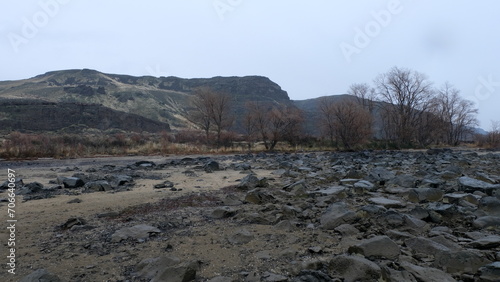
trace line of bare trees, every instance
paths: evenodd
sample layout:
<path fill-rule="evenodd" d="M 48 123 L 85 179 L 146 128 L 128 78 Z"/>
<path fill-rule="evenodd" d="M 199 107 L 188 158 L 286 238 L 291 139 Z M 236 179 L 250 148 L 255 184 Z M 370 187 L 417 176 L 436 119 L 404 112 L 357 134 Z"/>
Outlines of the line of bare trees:
<path fill-rule="evenodd" d="M 478 123 L 476 117 L 478 112 L 473 103 L 460 97 L 460 92 L 449 83 L 445 83 L 441 88 L 435 89 L 432 84 L 424 74 L 408 69 L 394 67 L 386 73 L 381 74 L 374 79 L 374 88 L 365 83 L 351 85 L 348 93 L 356 97 L 356 106 L 351 102 L 345 102 L 341 105 L 328 105 L 324 99 L 320 100 L 318 108 L 321 115 L 321 124 L 327 134 L 324 135 L 332 140 L 333 136 L 341 141 L 345 148 L 350 149 L 354 146 L 362 144 L 374 136 L 393 143 L 398 147 L 406 147 L 425 146 L 435 143 L 443 143 L 451 145 L 457 145 L 462 141 L 472 137 L 473 129 Z M 378 119 L 381 126 L 378 133 L 373 131 L 374 119 Z M 338 108 L 347 108 L 351 109 L 340 112 Z"/>
<path fill-rule="evenodd" d="M 267 150 L 273 150 L 279 141 L 287 141 L 292 145 L 298 141 L 302 134 L 302 126 L 304 119 L 304 113 L 299 109 L 290 105 L 283 105 L 266 102 L 248 102 L 246 105 L 246 112 L 244 116 L 244 124 L 245 130 L 250 139 L 261 140 Z"/>
<path fill-rule="evenodd" d="M 316 126 L 319 130 L 322 139 L 327 141 L 333 146 L 350 150 L 358 148 L 375 139 L 389 142 L 400 148 L 428 146 L 433 143 L 456 145 L 465 140 L 472 138 L 472 130 L 478 123 L 476 118 L 478 111 L 472 102 L 461 98 L 459 90 L 449 83 L 445 83 L 442 87 L 436 88 L 424 74 L 409 69 L 394 67 L 387 72 L 381 74 L 373 80 L 373 87 L 366 83 L 353 84 L 348 91 L 348 98 L 336 99 L 331 96 L 318 99 Z M 260 102 L 252 101 L 247 103 L 239 115 L 248 140 L 262 142 L 267 150 L 274 150 L 279 141 L 286 141 L 293 145 L 303 137 L 303 126 L 306 118 L 304 112 L 290 104 L 281 104 L 274 102 Z M 207 88 L 199 88 L 194 91 L 192 101 L 192 110 L 189 116 L 190 121 L 205 132 L 207 143 L 211 133 L 215 134 L 217 147 L 221 145 L 222 132 L 229 130 L 235 121 L 235 114 L 232 110 L 233 100 L 229 94 L 220 93 Z"/>

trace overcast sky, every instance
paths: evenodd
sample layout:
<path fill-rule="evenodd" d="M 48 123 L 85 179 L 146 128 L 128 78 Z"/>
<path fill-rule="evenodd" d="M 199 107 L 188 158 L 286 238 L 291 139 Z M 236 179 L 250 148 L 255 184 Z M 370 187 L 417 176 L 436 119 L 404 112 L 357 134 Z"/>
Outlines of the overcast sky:
<path fill-rule="evenodd" d="M 119 1 L 89 0 L 0 0 L 0 80 L 11 80 L 27 78 L 53 70 L 88 68 L 108 73 L 137 75 L 174 76 L 186 78 L 224 76 L 263 75 L 276 82 L 295 100 L 345 93 L 352 83 L 371 83 L 378 74 L 386 72 L 393 66 L 408 68 L 426 74 L 437 87 L 448 81 L 461 91 L 462 96 L 477 103 L 481 128 L 489 129 L 491 120 L 500 120 L 500 35 L 500 1 L 490 0 L 471 1 L 391 0 L 340 1 L 330 0 L 299 1 L 295 0 L 179 0 L 151 1 L 123 0 Z"/>

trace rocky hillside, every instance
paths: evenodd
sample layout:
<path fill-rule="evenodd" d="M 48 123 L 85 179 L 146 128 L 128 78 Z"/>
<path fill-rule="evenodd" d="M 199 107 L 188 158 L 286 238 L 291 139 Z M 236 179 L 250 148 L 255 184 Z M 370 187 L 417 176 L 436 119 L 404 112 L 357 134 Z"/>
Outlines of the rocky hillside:
<path fill-rule="evenodd" d="M 14 81 L 6 81 L 0 82 L 0 98 L 7 99 L 29 99 L 52 103 L 63 103 L 67 106 L 73 103 L 73 107 L 83 104 L 99 105 L 103 108 L 125 113 L 132 113 L 154 121 L 168 124 L 173 128 L 187 127 L 186 113 L 189 107 L 188 101 L 193 89 L 200 87 L 209 87 L 214 90 L 231 94 L 235 98 L 234 112 L 239 113 L 246 101 L 270 101 L 278 103 L 291 103 L 287 92 L 282 90 L 280 86 L 265 77 L 258 76 L 185 79 L 176 77 L 163 77 L 157 78 L 150 76 L 135 77 L 126 75 L 106 74 L 94 70 L 85 69 L 81 70 L 69 70 L 49 72 L 29 79 Z M 16 110 L 30 115 L 30 118 L 45 119 L 45 117 L 35 115 L 43 111 L 33 111 L 32 106 L 17 104 Z M 0 114 L 4 123 L 12 124 L 12 107 L 0 109 Z M 59 112 L 59 119 L 73 119 L 69 115 Z"/>
<path fill-rule="evenodd" d="M 5 132 L 16 131 L 20 130 L 25 131 L 53 131 L 78 132 L 90 128 L 105 131 L 105 130 L 116 129 L 126 131 L 143 132 L 141 131 L 153 132 L 170 131 L 169 124 L 149 119 L 135 114 L 131 114 L 115 110 L 95 104 L 87 104 L 63 102 L 49 102 L 40 100 L 22 99 L 6 99 L 0 101 L 0 129 Z"/>

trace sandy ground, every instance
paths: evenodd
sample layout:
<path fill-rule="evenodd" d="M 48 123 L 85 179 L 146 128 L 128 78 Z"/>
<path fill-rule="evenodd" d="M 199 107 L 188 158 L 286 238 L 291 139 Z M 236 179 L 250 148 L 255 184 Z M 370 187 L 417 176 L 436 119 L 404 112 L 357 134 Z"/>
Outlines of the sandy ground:
<path fill-rule="evenodd" d="M 127 246 L 111 254 L 99 255 L 76 251 L 82 248 L 70 240 L 71 233 L 56 232 L 55 229 L 72 217 L 80 217 L 90 221 L 94 220 L 97 225 L 107 224 L 101 221 L 97 224 L 96 215 L 108 212 L 118 212 L 130 206 L 154 202 L 166 197 L 174 197 L 193 192 L 214 191 L 226 186 L 235 185 L 244 175 L 237 171 L 231 170 L 218 171 L 211 173 L 197 172 L 198 177 L 188 177 L 183 173 L 187 167 L 169 168 L 162 170 L 155 170 L 155 174 L 163 175 L 165 180 L 136 179 L 136 183 L 131 191 L 112 193 L 108 192 L 80 193 L 76 195 L 60 195 L 52 198 L 22 202 L 23 196 L 17 196 L 15 211 L 17 221 L 15 234 L 16 246 L 16 275 L 7 273 L 6 261 L 8 236 L 8 231 L 5 227 L 1 229 L 0 238 L 4 263 L 1 281 L 16 281 L 37 269 L 44 268 L 56 274 L 65 281 L 101 281 L 121 281 L 124 265 L 134 265 L 142 258 L 152 257 L 163 254 L 165 242 L 153 240 L 139 246 L 143 251 L 132 253 Z M 58 176 L 65 177 L 70 176 L 76 172 L 82 172 L 91 167 L 97 168 L 106 165 L 128 165 L 140 160 L 152 161 L 158 164 L 168 161 L 169 157 L 109 157 L 105 158 L 60 160 L 43 160 L 14 162 L 0 161 L 0 179 L 7 180 L 7 169 L 15 170 L 16 178 L 22 178 L 24 183 L 38 182 L 47 187 L 55 186 L 48 181 L 54 181 Z M 169 243 L 177 246 L 176 255 L 186 259 L 193 258 L 203 253 L 222 264 L 203 267 L 202 275 L 216 276 L 218 271 L 236 269 L 242 264 L 239 251 L 221 248 L 220 235 L 232 232 L 234 228 L 223 222 L 215 222 L 209 231 L 195 231 L 194 233 L 168 236 Z M 167 189 L 153 189 L 153 185 L 168 179 L 181 191 L 174 192 Z M 0 206 L 2 225 L 7 226 L 7 203 L 3 202 Z M 194 213 L 190 221 L 193 226 L 204 219 Z M 253 231 L 264 234 L 267 227 L 255 226 Z M 260 176 L 269 176 L 270 171 L 254 171 Z M 80 199 L 81 203 L 67 203 L 76 198 Z M 7 192 L 0 193 L 0 198 L 7 198 Z M 174 156 L 178 160 L 184 156 Z M 79 272 L 81 278 L 75 277 Z M 214 245 L 214 240 L 220 243 Z"/>

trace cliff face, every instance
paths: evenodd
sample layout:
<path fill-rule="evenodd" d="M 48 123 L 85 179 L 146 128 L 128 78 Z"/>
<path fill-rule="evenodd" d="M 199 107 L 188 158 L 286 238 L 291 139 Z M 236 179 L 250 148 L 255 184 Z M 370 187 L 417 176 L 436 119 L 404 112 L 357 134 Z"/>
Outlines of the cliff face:
<path fill-rule="evenodd" d="M 199 87 L 208 87 L 216 91 L 227 93 L 234 97 L 234 112 L 237 117 L 236 124 L 240 124 L 241 113 L 245 103 L 249 101 L 265 101 L 283 104 L 292 104 L 286 91 L 268 78 L 259 76 L 202 78 L 186 79 L 175 77 L 162 77 L 158 78 L 149 76 L 136 77 L 127 75 L 107 74 L 92 70 L 85 69 L 81 70 L 69 70 L 49 72 L 29 79 L 14 81 L 6 81 L 0 82 L 0 99 L 16 99 L 16 105 L 5 106 L 0 109 L 0 117 L 3 127 L 36 130 L 59 128 L 67 123 L 94 124 L 99 128 L 113 127 L 124 128 L 139 126 L 148 131 L 156 131 L 156 127 L 183 128 L 190 125 L 186 117 L 190 106 L 189 100 L 193 90 Z M 33 119 L 46 121 L 31 125 L 23 122 L 28 116 Z M 125 120 L 135 125 L 118 124 Z M 124 114 L 133 114 L 137 116 L 124 118 Z M 20 103 L 24 99 L 29 99 L 29 102 Z M 138 116 L 146 118 L 140 122 Z M 16 116 L 15 111 L 24 113 Z M 70 117 L 69 113 L 75 114 L 74 118 Z M 113 119 L 113 115 L 120 116 Z M 22 120 L 13 120 L 18 117 Z M 60 122 L 59 118 L 66 119 Z M 152 124 L 158 122 L 157 126 Z"/>
<path fill-rule="evenodd" d="M 155 121 L 133 114 L 117 111 L 97 105 L 72 103 L 61 102 L 61 103 L 38 101 L 40 100 L 5 100 L 0 102 L 0 129 L 5 132 L 16 131 L 55 131 L 64 130 L 90 128 L 101 130 L 118 129 L 126 131 L 143 132 L 141 131 L 154 132 L 169 131 L 170 128 L 168 124 Z"/>

